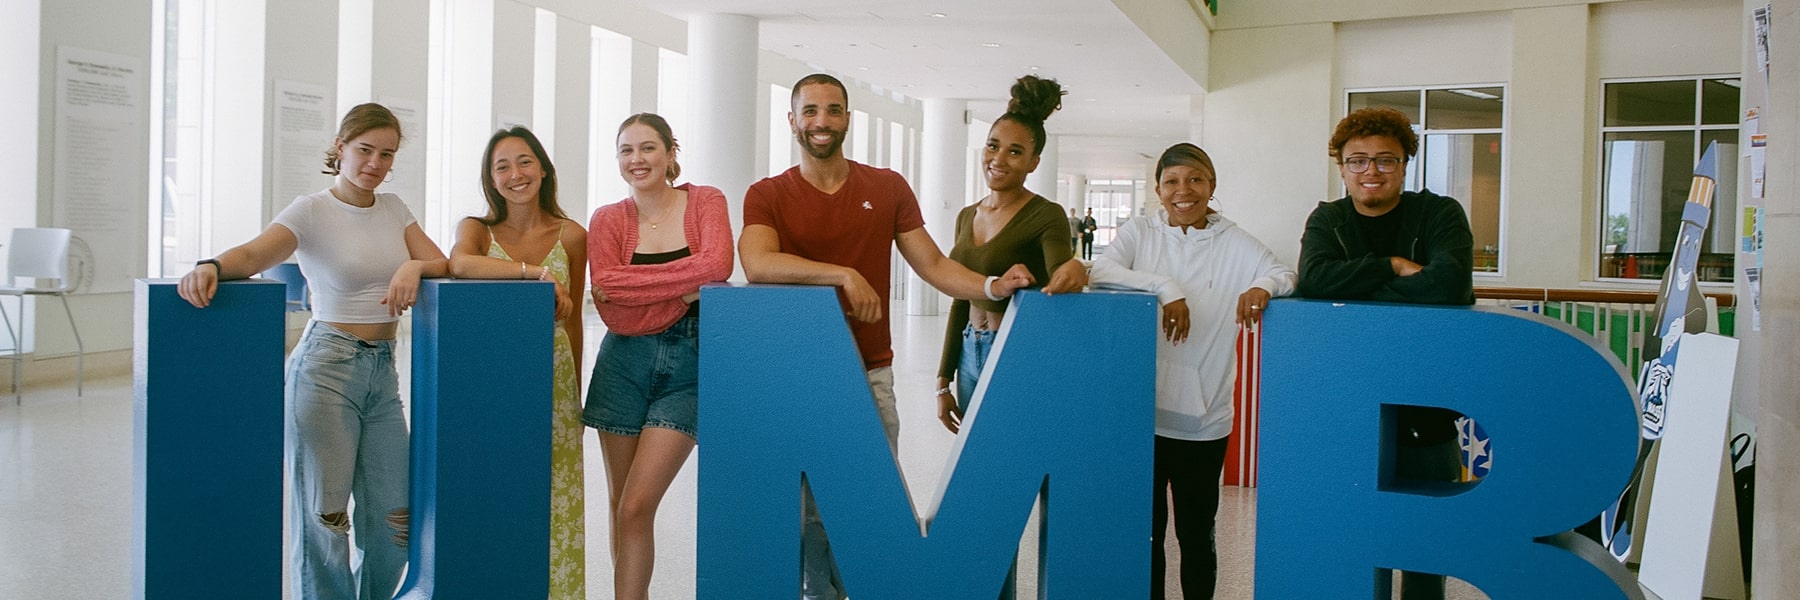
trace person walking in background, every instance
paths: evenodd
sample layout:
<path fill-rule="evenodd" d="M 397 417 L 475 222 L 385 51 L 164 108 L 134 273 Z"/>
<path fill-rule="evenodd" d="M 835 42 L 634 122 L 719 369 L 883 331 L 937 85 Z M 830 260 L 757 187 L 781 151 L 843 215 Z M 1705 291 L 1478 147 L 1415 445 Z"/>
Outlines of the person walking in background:
<path fill-rule="evenodd" d="M 407 561 L 409 534 L 409 439 L 393 354 L 399 316 L 415 304 L 421 277 L 446 277 L 449 265 L 441 249 L 424 233 L 400 197 L 374 191 L 388 176 L 403 137 L 399 120 L 383 105 L 367 103 L 349 109 L 325 158 L 326 173 L 337 177 L 330 188 L 296 198 L 254 239 L 200 263 L 179 282 L 178 295 L 200 309 L 210 305 L 219 281 L 246 279 L 295 255 L 312 292 L 313 315 L 288 361 L 285 390 L 288 473 L 292 497 L 289 526 L 293 548 L 290 579 L 297 596 L 311 600 L 384 600 L 394 595 Z M 360 560 L 352 563 L 350 546 L 353 536 Z"/>
<path fill-rule="evenodd" d="M 1088 208 L 1080 224 L 1081 243 L 1081 257 L 1085 260 L 1092 260 L 1092 249 L 1098 225 L 1092 214 L 1092 208 Z"/>
<path fill-rule="evenodd" d="M 888 305 L 891 257 L 895 247 L 922 278 L 954 298 L 999 300 L 1034 282 L 1025 265 L 1014 265 L 1002 275 L 984 277 L 945 257 L 925 229 L 918 202 L 907 182 L 897 173 L 848 160 L 841 151 L 850 120 L 847 88 L 832 75 L 819 73 L 803 77 L 792 87 L 788 120 L 803 153 L 799 165 L 753 184 L 746 193 L 740 252 L 749 282 L 829 285 L 838 288 L 890 447 L 897 450 L 899 419 L 895 404 Z M 809 600 L 840 600 L 846 597 L 815 506 L 809 495 L 803 497 L 801 596 Z"/>
<path fill-rule="evenodd" d="M 1079 247 L 1084 221 L 1077 213 L 1076 208 L 1070 207 L 1068 210 L 1068 228 L 1070 235 L 1070 245 L 1072 254 L 1079 252 Z"/>
<path fill-rule="evenodd" d="M 553 339 L 550 524 L 550 599 L 585 598 L 584 478 L 579 373 L 583 326 L 580 317 L 585 285 L 570 275 L 586 270 L 586 230 L 565 215 L 558 203 L 556 170 L 536 136 L 526 128 L 515 126 L 492 135 L 483 154 L 481 183 L 488 208 L 486 216 L 465 218 L 458 225 L 458 238 L 450 257 L 451 275 L 460 278 L 495 279 L 534 279 L 555 282 L 552 318 Z"/>
<path fill-rule="evenodd" d="M 1262 243 L 1211 207 L 1218 180 L 1210 156 L 1192 143 L 1179 143 L 1165 150 L 1157 161 L 1155 191 L 1163 209 L 1152 215 L 1126 221 L 1102 258 L 1093 262 L 1092 283 L 1153 292 L 1164 306 L 1160 329 L 1165 339 L 1157 346 L 1151 582 L 1153 600 L 1166 598 L 1164 541 L 1171 505 L 1181 560 L 1179 579 L 1184 599 L 1211 599 L 1216 588 L 1217 566 L 1214 532 L 1220 492 L 1219 483 L 1233 419 L 1233 391 L 1236 377 L 1235 342 L 1239 325 L 1257 321 L 1271 298 L 1294 292 L 1296 275 Z"/>
<path fill-rule="evenodd" d="M 1307 298 L 1472 306 L 1472 232 L 1460 202 L 1428 191 L 1403 191 L 1409 157 L 1417 153 L 1418 139 L 1404 113 L 1380 106 L 1352 112 L 1338 123 L 1329 143 L 1329 154 L 1336 162 L 1347 193 L 1342 199 L 1320 203 L 1308 218 L 1302 240 L 1298 289 Z M 1442 408 L 1402 406 L 1397 411 L 1395 477 L 1403 480 L 1458 481 L 1462 473 L 1455 412 Z M 1444 596 L 1444 576 L 1424 573 L 1402 572 L 1402 597 L 1406 600 L 1441 600 Z"/>
<path fill-rule="evenodd" d="M 631 187 L 631 197 L 596 210 L 591 220 L 588 252 L 595 307 L 608 328 L 596 358 L 583 421 L 597 430 L 606 464 L 615 576 L 613 597 L 623 600 L 647 600 L 655 559 L 655 515 L 667 490 L 698 441 L 699 286 L 729 278 L 733 270 L 733 250 L 727 200 L 717 188 L 692 184 L 672 185 L 681 172 L 676 156 L 680 148 L 668 123 L 655 113 L 640 113 L 624 119 L 617 132 L 615 149 L 620 174 Z"/>

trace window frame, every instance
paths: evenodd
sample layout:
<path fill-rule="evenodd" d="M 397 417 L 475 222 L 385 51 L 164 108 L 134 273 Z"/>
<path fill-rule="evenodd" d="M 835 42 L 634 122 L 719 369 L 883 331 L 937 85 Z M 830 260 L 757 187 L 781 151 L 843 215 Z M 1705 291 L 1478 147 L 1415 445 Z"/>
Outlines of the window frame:
<path fill-rule="evenodd" d="M 1660 286 L 1663 277 L 1647 278 L 1608 277 L 1603 275 L 1607 229 L 1607 135 L 1615 133 L 1685 133 L 1693 135 L 1692 155 L 1696 161 L 1704 149 L 1703 140 L 1708 132 L 1732 131 L 1742 138 L 1742 101 L 1741 88 L 1737 110 L 1739 120 L 1726 124 L 1705 124 L 1705 81 L 1742 79 L 1742 75 L 1731 72 L 1694 75 L 1600 78 L 1596 80 L 1597 111 L 1595 115 L 1594 160 L 1595 223 L 1592 231 L 1595 242 L 1589 250 L 1593 259 L 1593 270 L 1588 273 L 1594 283 L 1621 287 Z M 1606 86 L 1614 84 L 1681 82 L 1694 82 L 1694 112 L 1690 125 L 1651 125 L 1607 126 Z M 1707 230 L 1715 236 L 1723 235 L 1720 226 L 1730 226 L 1733 240 L 1737 235 L 1733 215 L 1720 215 L 1716 197 L 1712 217 Z M 1737 252 L 1727 253 L 1732 263 L 1730 270 L 1734 279 L 1726 281 L 1695 281 L 1704 289 L 1723 291 L 1734 289 L 1737 272 Z M 1738 174 L 1734 171 L 1719 176 L 1736 178 Z"/>

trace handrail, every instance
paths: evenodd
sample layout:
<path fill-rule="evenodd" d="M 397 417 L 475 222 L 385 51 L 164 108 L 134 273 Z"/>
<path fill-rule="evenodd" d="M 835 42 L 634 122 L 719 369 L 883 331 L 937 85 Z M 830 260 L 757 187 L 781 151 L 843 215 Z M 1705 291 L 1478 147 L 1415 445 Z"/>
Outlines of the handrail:
<path fill-rule="evenodd" d="M 1480 286 L 1473 288 L 1477 299 L 1601 303 L 1642 304 L 1655 304 L 1658 292 L 1641 291 L 1564 289 Z M 1719 307 L 1735 307 L 1735 294 L 1727 292 L 1703 292 L 1704 296 L 1715 299 Z"/>

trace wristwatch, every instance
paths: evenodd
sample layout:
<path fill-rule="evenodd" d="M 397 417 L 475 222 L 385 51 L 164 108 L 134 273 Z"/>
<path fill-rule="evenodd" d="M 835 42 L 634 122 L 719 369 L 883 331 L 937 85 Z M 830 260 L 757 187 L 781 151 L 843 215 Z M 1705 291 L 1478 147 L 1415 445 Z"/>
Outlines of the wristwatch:
<path fill-rule="evenodd" d="M 222 276 L 222 266 L 219 260 L 215 258 L 209 258 L 196 261 L 196 268 L 199 268 L 200 266 L 209 264 L 215 267 L 215 273 Z"/>

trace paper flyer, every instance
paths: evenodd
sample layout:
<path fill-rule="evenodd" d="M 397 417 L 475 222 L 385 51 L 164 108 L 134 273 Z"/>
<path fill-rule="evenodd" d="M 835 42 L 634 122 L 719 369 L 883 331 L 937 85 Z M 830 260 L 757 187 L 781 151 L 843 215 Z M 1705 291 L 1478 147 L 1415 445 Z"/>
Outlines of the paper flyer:
<path fill-rule="evenodd" d="M 1751 191 L 1751 198 L 1760 199 L 1764 198 L 1766 163 L 1767 134 L 1759 133 L 1753 133 L 1750 137 Z"/>
<path fill-rule="evenodd" d="M 1757 267 L 1747 267 L 1745 271 L 1747 285 L 1750 295 L 1751 321 L 1752 331 L 1761 331 L 1760 310 L 1760 275 L 1761 269 Z"/>
<path fill-rule="evenodd" d="M 1740 253 L 1747 254 L 1753 254 L 1755 249 L 1756 206 L 1745 206 L 1742 210 L 1742 220 Z"/>
<path fill-rule="evenodd" d="M 1753 10 L 1754 43 L 1756 54 L 1756 65 L 1759 73 L 1767 74 L 1769 62 L 1769 38 L 1771 22 L 1771 5 L 1766 5 Z"/>

